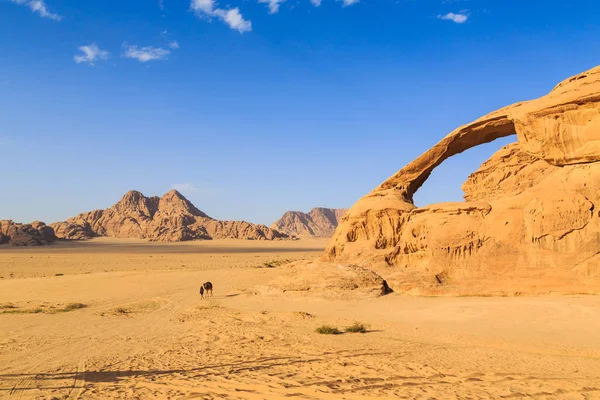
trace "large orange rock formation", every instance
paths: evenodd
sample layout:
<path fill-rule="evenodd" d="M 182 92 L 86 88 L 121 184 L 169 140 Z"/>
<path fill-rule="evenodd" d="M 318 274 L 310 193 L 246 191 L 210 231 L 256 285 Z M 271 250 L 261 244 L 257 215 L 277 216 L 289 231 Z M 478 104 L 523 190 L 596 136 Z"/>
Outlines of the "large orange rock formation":
<path fill-rule="evenodd" d="M 117 203 L 108 209 L 92 211 L 78 215 L 66 221 L 51 224 L 59 238 L 72 239 L 85 239 L 97 236 L 104 236 L 122 238 L 138 238 L 164 242 L 183 241 L 201 239 L 212 239 L 233 238 L 238 239 L 261 240 L 289 239 L 289 236 L 262 225 L 253 224 L 243 221 L 222 221 L 213 219 L 198 209 L 181 194 L 174 189 L 161 197 L 145 197 L 142 193 L 135 191 L 130 191 Z"/>
<path fill-rule="evenodd" d="M 357 202 L 344 216 L 322 257 L 323 261 L 350 262 L 374 268 L 397 290 L 421 293 L 448 293 L 567 292 L 600 292 L 600 118 L 600 66 L 563 81 L 547 95 L 538 99 L 508 106 L 457 129 Z M 413 196 L 435 168 L 448 158 L 478 145 L 516 134 L 518 141 L 501 149 L 470 176 L 463 186 L 466 202 L 436 204 L 420 208 L 413 205 Z"/>
<path fill-rule="evenodd" d="M 11 220 L 0 220 L 0 245 L 5 244 L 10 244 L 14 246 L 36 246 L 49 244 L 57 240 L 53 229 L 42 222 L 37 221 L 27 224 L 16 223 Z"/>
<path fill-rule="evenodd" d="M 343 209 L 319 208 L 312 209 L 309 213 L 305 213 L 296 211 L 289 211 L 284 214 L 281 219 L 272 224 L 271 228 L 283 233 L 299 237 L 311 237 L 328 238 L 332 236 L 342 217 L 347 210 Z"/>

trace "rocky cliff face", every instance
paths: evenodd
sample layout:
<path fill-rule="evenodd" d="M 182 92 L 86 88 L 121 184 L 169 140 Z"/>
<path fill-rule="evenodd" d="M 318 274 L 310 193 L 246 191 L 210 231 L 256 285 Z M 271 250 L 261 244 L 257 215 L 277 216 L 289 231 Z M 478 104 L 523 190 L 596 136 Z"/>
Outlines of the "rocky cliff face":
<path fill-rule="evenodd" d="M 344 216 L 322 257 L 324 261 L 351 262 L 369 266 L 380 272 L 395 290 L 423 293 L 486 293 L 570 291 L 600 292 L 600 124 L 600 66 L 562 82 L 543 98 L 508 106 L 457 129 L 356 203 Z M 418 208 L 413 204 L 413 195 L 436 167 L 449 157 L 494 139 L 515 134 L 518 141 L 501 149 L 472 174 L 463 186 L 466 202 L 439 204 Z"/>
<path fill-rule="evenodd" d="M 266 240 L 289 239 L 288 235 L 278 232 L 263 225 L 257 225 L 242 221 L 219 221 L 211 218 L 197 208 L 177 191 L 173 190 L 160 197 L 145 197 L 142 193 L 135 191 L 129 191 L 116 205 L 104 210 L 97 210 L 81 214 L 66 221 L 56 223 L 51 225 L 59 238 L 72 239 L 85 239 L 97 236 L 103 236 L 123 238 L 138 238 L 164 242 L 183 241 L 201 239 L 214 239 L 229 238 L 255 240 Z"/>
<path fill-rule="evenodd" d="M 30 224 L 24 224 L 16 223 L 10 220 L 0 220 L 0 245 L 5 244 L 10 244 L 14 246 L 36 246 L 49 244 L 57 240 L 53 229 L 42 222 L 36 221 Z"/>
<path fill-rule="evenodd" d="M 294 211 L 286 212 L 281 219 L 272 224 L 271 228 L 287 234 L 299 237 L 330 237 L 332 236 L 342 217 L 347 210 L 345 209 L 315 208 L 308 213 Z"/>

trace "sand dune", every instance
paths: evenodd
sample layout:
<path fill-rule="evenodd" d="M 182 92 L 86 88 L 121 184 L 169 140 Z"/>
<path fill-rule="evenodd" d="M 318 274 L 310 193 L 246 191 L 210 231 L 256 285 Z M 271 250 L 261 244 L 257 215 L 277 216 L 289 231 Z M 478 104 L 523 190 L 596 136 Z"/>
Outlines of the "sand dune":
<path fill-rule="evenodd" d="M 481 398 L 600 399 L 600 300 L 594 296 L 555 296 L 487 298 L 425 298 L 393 294 L 361 300 L 334 300 L 252 295 L 254 288 L 285 274 L 285 267 L 259 268 L 273 260 L 317 257 L 326 243 L 319 241 L 275 242 L 220 241 L 183 244 L 162 244 L 102 239 L 74 245 L 0 251 L 0 303 L 22 309 L 54 310 L 76 301 L 88 307 L 67 312 L 40 312 L 36 314 L 0 314 L 0 398 L 42 399 L 177 398 L 280 399 L 294 397 L 309 399 L 421 398 L 450 399 Z M 318 335 L 313 329 L 325 323 L 343 328 L 357 320 L 370 325 L 368 334 Z M 215 297 L 200 301 L 197 286 L 208 279 L 215 285 Z"/>

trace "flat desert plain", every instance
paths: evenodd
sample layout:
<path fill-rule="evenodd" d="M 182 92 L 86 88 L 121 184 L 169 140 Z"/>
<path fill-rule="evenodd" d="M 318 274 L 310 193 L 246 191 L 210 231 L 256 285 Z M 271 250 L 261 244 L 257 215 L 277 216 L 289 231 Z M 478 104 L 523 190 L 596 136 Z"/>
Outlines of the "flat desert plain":
<path fill-rule="evenodd" d="M 306 399 L 496 399 L 530 397 L 540 399 L 600 399 L 600 298 L 592 296 L 577 296 L 425 298 L 393 294 L 378 298 L 350 300 L 329 300 L 303 295 L 257 295 L 253 289 L 283 274 L 282 261 L 318 257 L 327 242 L 316 240 L 269 242 L 219 241 L 162 244 L 127 240 L 96 239 L 85 242 L 24 249 L 1 248 L 0 258 L 0 397 L 24 399 L 280 399 L 294 397 Z M 314 328 L 326 324 L 343 328 L 357 321 L 368 325 L 369 332 L 320 335 Z M 210 280 L 214 285 L 214 297 L 201 300 L 197 290 L 202 282 Z"/>

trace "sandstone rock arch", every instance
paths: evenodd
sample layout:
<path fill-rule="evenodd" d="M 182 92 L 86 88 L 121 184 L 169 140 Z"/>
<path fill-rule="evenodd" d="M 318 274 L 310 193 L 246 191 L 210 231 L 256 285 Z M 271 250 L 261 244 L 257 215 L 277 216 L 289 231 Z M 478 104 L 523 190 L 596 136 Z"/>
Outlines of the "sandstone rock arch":
<path fill-rule="evenodd" d="M 488 118 L 461 127 L 449 134 L 428 151 L 410 163 L 380 185 L 375 191 L 396 190 L 407 202 L 412 203 L 414 194 L 424 183 L 435 168 L 451 157 L 482 144 L 488 143 L 500 138 L 516 134 L 514 123 L 505 115 Z"/>
<path fill-rule="evenodd" d="M 512 289 L 529 290 L 533 287 L 572 288 L 587 292 L 600 290 L 600 216 L 595 208 L 600 202 L 600 66 L 564 81 L 544 97 L 508 106 L 458 128 L 358 201 L 344 216 L 322 257 L 322 261 L 350 262 L 376 269 L 385 268 L 385 274 L 379 271 L 398 291 L 428 287 L 438 291 L 439 286 L 468 285 L 473 290 L 473 282 L 504 281 Z M 418 209 L 413 202 L 413 195 L 443 161 L 468 149 L 515 133 L 519 142 L 502 148 L 469 177 L 463 186 L 466 202 L 436 204 Z M 480 291 L 489 293 L 489 287 Z"/>

